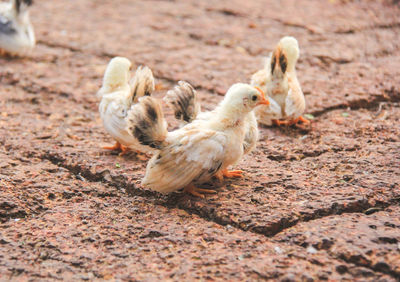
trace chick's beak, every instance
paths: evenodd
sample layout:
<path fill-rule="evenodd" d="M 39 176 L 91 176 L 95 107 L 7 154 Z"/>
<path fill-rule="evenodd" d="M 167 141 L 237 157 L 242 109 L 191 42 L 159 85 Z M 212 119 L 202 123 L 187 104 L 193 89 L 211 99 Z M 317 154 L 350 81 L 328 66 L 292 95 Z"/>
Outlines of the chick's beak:
<path fill-rule="evenodd" d="M 265 94 L 264 93 L 260 88 L 256 87 L 255 87 L 261 94 L 261 100 L 256 104 L 259 105 L 267 105 L 267 106 L 271 103 L 265 98 Z"/>

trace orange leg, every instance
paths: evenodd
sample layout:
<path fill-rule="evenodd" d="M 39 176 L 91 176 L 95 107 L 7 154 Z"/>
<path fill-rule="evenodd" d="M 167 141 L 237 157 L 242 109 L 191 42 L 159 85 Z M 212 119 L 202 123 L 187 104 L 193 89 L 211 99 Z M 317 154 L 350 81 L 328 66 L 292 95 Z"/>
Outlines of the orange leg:
<path fill-rule="evenodd" d="M 222 171 L 218 171 L 214 176 L 216 177 L 218 181 L 222 182 L 224 178 Z"/>
<path fill-rule="evenodd" d="M 300 121 L 305 124 L 309 124 L 311 122 L 302 116 L 301 115 L 298 119 L 298 121 Z"/>
<path fill-rule="evenodd" d="M 135 151 L 136 153 L 136 157 L 140 160 L 145 161 L 149 159 L 151 157 L 149 156 L 145 153 L 141 152 L 137 150 Z"/>
<path fill-rule="evenodd" d="M 196 197 L 204 198 L 206 197 L 202 194 L 200 193 L 209 194 L 213 194 L 217 192 L 214 190 L 208 189 L 204 189 L 198 188 L 192 184 L 188 184 L 184 189 L 185 192 L 190 194 Z"/>
<path fill-rule="evenodd" d="M 306 119 L 302 116 L 299 117 L 295 119 L 289 120 L 272 120 L 273 124 L 279 126 L 286 125 L 294 125 L 300 122 L 304 123 L 305 124 L 309 124 L 310 122 L 310 121 Z"/>
<path fill-rule="evenodd" d="M 104 146 L 103 149 L 114 150 L 122 150 L 123 152 L 122 146 L 124 145 L 121 145 L 118 141 L 114 144 L 116 145 L 110 146 Z"/>
<path fill-rule="evenodd" d="M 243 172 L 242 170 L 238 170 L 228 171 L 227 169 L 223 169 L 225 170 L 222 170 L 222 175 L 227 178 L 243 178 Z"/>
<path fill-rule="evenodd" d="M 118 155 L 122 156 L 128 153 L 130 150 L 129 148 L 121 144 L 120 143 L 120 147 L 121 153 Z"/>
<path fill-rule="evenodd" d="M 288 125 L 289 123 L 288 121 L 284 121 L 276 119 L 274 119 L 273 121 L 272 119 L 272 123 L 277 126 Z"/>
<path fill-rule="evenodd" d="M 294 125 L 299 123 L 300 122 L 304 123 L 305 124 L 309 124 L 310 122 L 310 121 L 306 119 L 302 116 L 301 116 L 297 118 L 290 121 L 289 120 L 289 125 Z"/>

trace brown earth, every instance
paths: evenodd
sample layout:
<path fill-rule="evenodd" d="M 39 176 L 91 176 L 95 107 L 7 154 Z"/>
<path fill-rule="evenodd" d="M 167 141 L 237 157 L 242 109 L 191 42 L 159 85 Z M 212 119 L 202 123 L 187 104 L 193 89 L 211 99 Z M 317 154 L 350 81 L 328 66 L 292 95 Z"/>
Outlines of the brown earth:
<path fill-rule="evenodd" d="M 156 1 L 100 0 L 62 1 L 35 1 L 31 14 L 39 43 L 30 58 L 0 58 L 0 280 L 252 280 L 323 280 L 400 281 L 400 10 L 397 1 L 296 1 L 292 0 L 272 1 Z M 262 60 L 283 35 L 294 35 L 298 40 L 302 51 L 297 70 L 307 101 L 307 113 L 316 117 L 308 128 L 261 128 L 259 147 L 236 167 L 245 170 L 245 179 L 228 181 L 216 194 L 200 199 L 180 193 L 161 195 L 140 186 L 146 163 L 133 154 L 123 156 L 103 150 L 100 146 L 113 143 L 102 127 L 97 110 L 98 101 L 95 95 L 109 59 L 117 55 L 128 57 L 136 65 L 145 64 L 152 68 L 158 81 L 165 89 L 157 91 L 155 97 L 160 97 L 179 80 L 186 80 L 197 87 L 204 109 L 212 109 L 232 82 L 248 82 L 250 75 L 262 66 Z M 170 113 L 167 118 L 172 128 L 176 123 Z"/>

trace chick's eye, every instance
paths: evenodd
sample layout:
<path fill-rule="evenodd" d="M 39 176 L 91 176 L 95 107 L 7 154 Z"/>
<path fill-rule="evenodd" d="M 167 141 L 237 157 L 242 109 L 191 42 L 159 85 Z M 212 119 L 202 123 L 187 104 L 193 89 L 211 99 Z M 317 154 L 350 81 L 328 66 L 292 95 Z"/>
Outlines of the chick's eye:
<path fill-rule="evenodd" d="M 253 95 L 252 97 L 252 101 L 256 101 L 258 99 L 257 95 Z"/>

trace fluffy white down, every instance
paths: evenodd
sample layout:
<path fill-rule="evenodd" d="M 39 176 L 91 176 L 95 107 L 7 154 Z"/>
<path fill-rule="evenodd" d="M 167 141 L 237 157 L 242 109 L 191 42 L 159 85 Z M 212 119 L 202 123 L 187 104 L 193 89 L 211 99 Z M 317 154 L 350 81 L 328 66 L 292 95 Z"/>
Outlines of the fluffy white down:
<path fill-rule="evenodd" d="M 0 21 L 11 21 L 12 26 L 16 31 L 16 33 L 8 34 L 0 33 L 0 49 L 2 49 L 13 54 L 22 55 L 26 55 L 32 50 L 36 43 L 36 40 L 33 27 L 30 21 L 29 12 L 26 7 L 19 15 L 15 15 L 15 13 L 11 4 L 12 3 L 0 3 Z"/>

